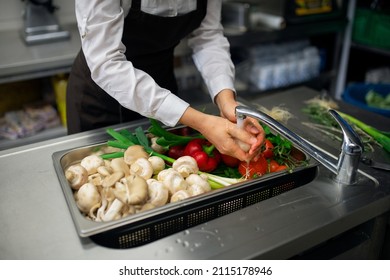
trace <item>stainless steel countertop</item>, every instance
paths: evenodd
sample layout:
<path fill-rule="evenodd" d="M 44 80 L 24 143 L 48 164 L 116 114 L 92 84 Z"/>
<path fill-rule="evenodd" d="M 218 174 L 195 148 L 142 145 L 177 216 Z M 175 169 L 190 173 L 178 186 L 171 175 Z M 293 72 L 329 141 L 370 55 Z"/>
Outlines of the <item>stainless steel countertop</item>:
<path fill-rule="evenodd" d="M 0 228 L 0 259 L 249 259 L 253 258 L 268 259 L 285 259 L 293 256 L 388 211 L 390 207 L 390 188 L 389 184 L 378 187 L 356 188 L 352 186 L 344 187 L 325 188 L 309 184 L 290 191 L 214 220 L 136 248 L 126 249 L 110 249 L 97 245 L 87 238 L 80 238 L 77 234 L 63 193 L 53 166 L 52 155 L 55 152 L 101 142 L 106 136 L 104 129 L 67 136 L 0 152 L 0 168 L 1 172 L 0 191 L 0 220 L 3 224 Z M 298 88 L 284 92 L 260 96 L 245 97 L 249 102 L 271 106 L 283 104 L 293 112 L 302 106 L 302 102 L 319 93 L 305 88 Z M 378 124 L 385 128 L 389 127 L 389 118 L 383 118 L 357 110 L 369 123 Z M 390 173 L 362 166 L 363 170 L 375 177 L 390 180 Z M 299 129 L 300 117 L 290 121 L 291 130 Z M 308 140 L 318 143 L 322 142 L 315 134 L 307 135 Z M 331 152 L 337 151 L 332 145 L 325 143 L 324 147 Z M 382 160 L 390 162 L 389 155 L 382 153 Z M 148 125 L 146 120 L 136 125 Z"/>

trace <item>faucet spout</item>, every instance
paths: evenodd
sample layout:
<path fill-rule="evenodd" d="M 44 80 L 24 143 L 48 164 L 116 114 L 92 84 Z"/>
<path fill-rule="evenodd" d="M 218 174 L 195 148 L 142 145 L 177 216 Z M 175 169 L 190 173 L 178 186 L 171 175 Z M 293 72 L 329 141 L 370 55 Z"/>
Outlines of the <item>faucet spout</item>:
<path fill-rule="evenodd" d="M 351 184 L 355 183 L 358 166 L 363 147 L 360 139 L 357 134 L 343 118 L 335 111 L 331 109 L 329 112 L 336 120 L 339 124 L 343 132 L 344 137 L 339 158 L 336 160 L 313 145 L 268 115 L 260 111 L 244 106 L 236 106 L 236 115 L 237 119 L 242 119 L 248 116 L 252 117 L 267 125 L 291 142 L 297 147 L 301 149 L 329 170 L 336 175 L 336 180 L 341 183 L 346 184 Z"/>

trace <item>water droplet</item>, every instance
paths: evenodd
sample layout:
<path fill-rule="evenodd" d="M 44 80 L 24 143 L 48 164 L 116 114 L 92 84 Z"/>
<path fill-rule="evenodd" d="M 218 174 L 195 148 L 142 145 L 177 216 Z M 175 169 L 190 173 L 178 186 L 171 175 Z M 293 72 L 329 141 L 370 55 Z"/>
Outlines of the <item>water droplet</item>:
<path fill-rule="evenodd" d="M 188 241 L 184 241 L 183 244 L 184 247 L 189 247 L 189 245 L 190 245 Z"/>
<path fill-rule="evenodd" d="M 181 239 L 176 239 L 176 243 L 180 243 L 178 244 L 182 243 L 182 240 Z"/>
<path fill-rule="evenodd" d="M 189 230 L 185 230 L 184 233 L 184 235 L 189 235 L 190 233 L 190 231 Z"/>

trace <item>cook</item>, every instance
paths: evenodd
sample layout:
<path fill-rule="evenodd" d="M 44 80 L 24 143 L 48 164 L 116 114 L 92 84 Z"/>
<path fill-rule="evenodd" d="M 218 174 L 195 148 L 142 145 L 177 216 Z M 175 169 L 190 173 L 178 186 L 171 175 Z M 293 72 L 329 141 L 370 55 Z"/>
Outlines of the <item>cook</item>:
<path fill-rule="evenodd" d="M 257 121 L 248 118 L 243 128 L 236 127 L 235 109 L 237 105 L 234 87 L 234 66 L 230 57 L 229 44 L 223 33 L 223 29 L 220 21 L 222 1 L 190 0 L 91 0 L 87 1 L 75 0 L 75 7 L 82 48 L 75 59 L 69 78 L 67 93 L 67 115 L 68 133 L 71 134 L 138 119 L 142 117 L 154 118 L 169 126 L 174 126 L 180 123 L 199 131 L 222 153 L 233 156 L 241 160 L 247 160 L 253 157 L 264 141 L 264 131 Z M 220 116 L 206 114 L 193 108 L 185 101 L 175 95 L 178 91 L 173 69 L 174 49 L 184 37 L 188 37 L 188 43 L 193 52 L 193 59 L 203 78 L 212 100 L 220 110 Z M 244 142 L 248 145 L 238 145 Z"/>

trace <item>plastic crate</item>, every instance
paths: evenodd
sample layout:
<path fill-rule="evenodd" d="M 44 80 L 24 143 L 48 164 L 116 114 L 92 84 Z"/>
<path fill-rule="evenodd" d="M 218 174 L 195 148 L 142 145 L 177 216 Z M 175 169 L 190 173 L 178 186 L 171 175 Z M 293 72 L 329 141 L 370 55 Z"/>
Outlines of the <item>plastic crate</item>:
<path fill-rule="evenodd" d="M 342 97 L 344 101 L 350 104 L 375 113 L 380 114 L 387 117 L 390 117 L 390 110 L 383 109 L 370 106 L 367 105 L 365 99 L 366 93 L 371 90 L 373 90 L 378 93 L 384 96 L 390 93 L 390 84 L 375 84 L 359 83 L 355 83 L 357 84 L 352 84 L 347 87 L 343 93 Z"/>
<path fill-rule="evenodd" d="M 390 49 L 390 14 L 369 9 L 357 8 L 355 12 L 355 15 L 353 27 L 352 38 L 354 42 L 374 47 L 382 48 L 386 49 Z"/>

